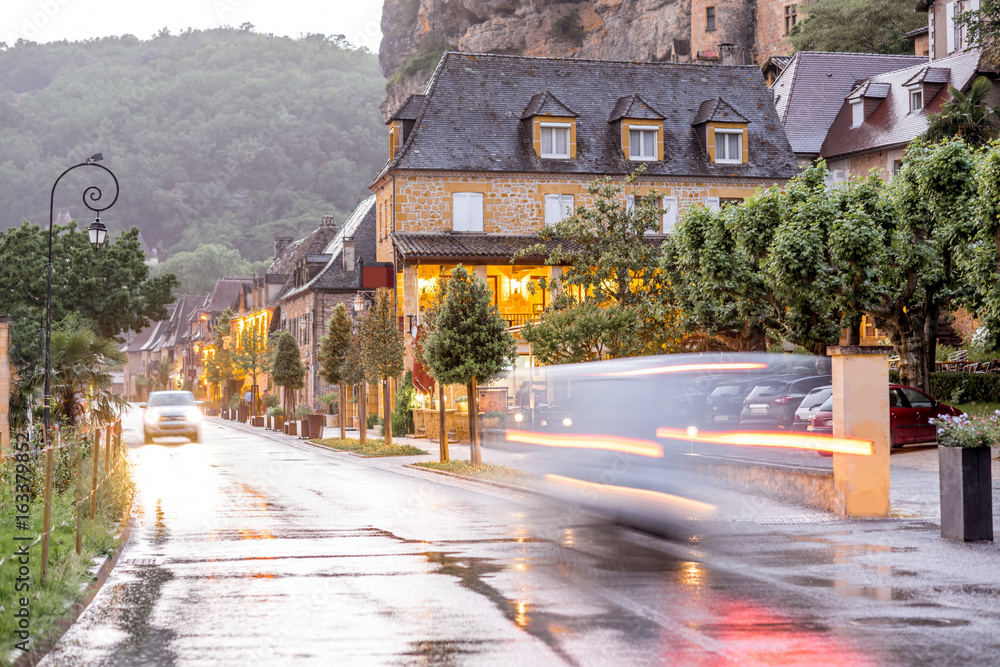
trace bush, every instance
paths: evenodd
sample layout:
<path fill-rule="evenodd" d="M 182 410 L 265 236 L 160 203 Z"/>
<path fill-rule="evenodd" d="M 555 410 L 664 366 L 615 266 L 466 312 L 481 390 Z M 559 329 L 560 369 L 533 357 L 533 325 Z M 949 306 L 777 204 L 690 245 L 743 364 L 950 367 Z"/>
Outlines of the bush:
<path fill-rule="evenodd" d="M 991 373 L 943 372 L 935 372 L 930 375 L 931 393 L 936 399 L 949 403 L 987 402 L 992 403 L 1000 402 L 1000 375 Z M 889 373 L 890 383 L 900 383 L 899 371 L 892 369 Z"/>
<path fill-rule="evenodd" d="M 413 416 L 413 409 L 418 405 L 415 389 L 412 382 L 412 371 L 407 371 L 398 389 L 392 416 L 392 427 L 394 436 L 401 436 L 415 431 Z"/>
<path fill-rule="evenodd" d="M 382 425 L 383 421 L 377 414 L 373 412 L 367 415 L 366 423 L 369 430 L 373 429 L 377 425 Z"/>
<path fill-rule="evenodd" d="M 325 406 L 329 414 L 334 415 L 339 414 L 339 392 L 332 392 L 318 398 L 319 403 Z"/>

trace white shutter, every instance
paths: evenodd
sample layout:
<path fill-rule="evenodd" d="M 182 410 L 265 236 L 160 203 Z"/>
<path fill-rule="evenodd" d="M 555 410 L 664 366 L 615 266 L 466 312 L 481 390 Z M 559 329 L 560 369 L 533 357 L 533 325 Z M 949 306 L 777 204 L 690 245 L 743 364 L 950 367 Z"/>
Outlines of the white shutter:
<path fill-rule="evenodd" d="M 574 195 L 561 195 L 561 200 L 560 202 L 562 219 L 573 215 L 575 207 L 574 204 Z"/>
<path fill-rule="evenodd" d="M 483 206 L 483 193 L 468 193 L 470 214 L 468 231 L 477 232 L 481 232 L 484 230 L 483 219 L 484 215 Z"/>
<path fill-rule="evenodd" d="M 545 197 L 545 209 L 544 213 L 545 217 L 545 225 L 551 225 L 562 219 L 561 212 L 561 196 L 557 194 L 547 194 Z"/>
<path fill-rule="evenodd" d="M 635 208 L 635 195 L 626 195 L 626 203 L 625 208 L 627 214 L 631 214 Z"/>
<path fill-rule="evenodd" d="M 470 206 L 469 205 L 469 193 L 453 193 L 453 231 L 469 231 Z"/>
<path fill-rule="evenodd" d="M 662 197 L 663 214 L 662 225 L 662 233 L 671 233 L 678 219 L 678 207 L 679 205 L 677 197 Z"/>
<path fill-rule="evenodd" d="M 705 206 L 714 211 L 718 211 L 720 208 L 720 197 L 708 197 L 705 201 Z"/>
<path fill-rule="evenodd" d="M 947 49 L 947 53 L 950 54 L 955 51 L 955 26 L 954 22 L 955 8 L 955 2 L 948 2 L 945 7 L 946 11 L 946 23 L 945 28 Z"/>

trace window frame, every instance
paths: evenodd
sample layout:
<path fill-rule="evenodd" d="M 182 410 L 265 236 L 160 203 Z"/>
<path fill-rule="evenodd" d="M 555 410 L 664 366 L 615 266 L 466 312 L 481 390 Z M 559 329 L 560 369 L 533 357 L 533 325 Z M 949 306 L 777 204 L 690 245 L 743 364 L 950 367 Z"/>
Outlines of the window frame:
<path fill-rule="evenodd" d="M 452 195 L 452 231 L 456 232 L 473 233 L 482 233 L 484 230 L 484 193 L 478 192 L 454 192 Z M 463 226 L 459 226 L 459 201 L 464 198 L 469 202 L 468 217 Z M 473 202 L 478 202 L 479 206 L 478 209 L 478 229 L 474 229 L 474 221 L 477 216 L 473 215 Z"/>
<path fill-rule="evenodd" d="M 850 127 L 853 129 L 861 126 L 864 121 L 864 103 L 863 99 L 850 101 L 852 117 L 852 123 Z"/>
<path fill-rule="evenodd" d="M 705 17 L 706 25 L 705 32 L 714 32 L 716 29 L 716 8 L 713 6 L 709 6 L 705 8 L 706 12 Z"/>
<path fill-rule="evenodd" d="M 715 156 L 714 163 L 721 164 L 742 164 L 743 142 L 743 130 L 738 129 L 714 128 L 715 140 Z M 720 146 L 726 143 L 720 143 L 720 135 L 727 136 L 738 136 L 737 147 L 737 157 L 734 159 L 728 157 L 728 145 L 725 149 L 728 158 L 720 159 Z"/>
<path fill-rule="evenodd" d="M 543 216 L 545 225 L 552 225 L 557 223 L 574 214 L 575 208 L 575 196 L 572 194 L 549 193 L 544 195 L 543 206 Z M 550 210 L 549 206 L 550 202 L 554 202 L 558 205 L 561 216 L 559 219 L 551 220 L 549 214 Z"/>
<path fill-rule="evenodd" d="M 784 35 L 786 36 L 790 34 L 791 30 L 797 23 L 797 3 L 794 3 L 784 6 L 784 12 L 785 28 Z"/>
<path fill-rule="evenodd" d="M 540 122 L 539 147 L 539 154 L 542 159 L 571 159 L 572 153 L 572 123 L 550 122 Z M 546 130 L 562 130 L 566 132 L 566 153 L 544 153 L 544 140 L 543 136 Z M 555 138 L 555 134 L 553 133 L 552 146 L 554 150 L 557 144 Z"/>
<path fill-rule="evenodd" d="M 628 125 L 629 139 L 629 152 L 627 158 L 630 161 L 638 161 L 647 162 L 658 161 L 659 157 L 659 127 L 651 125 Z M 654 134 L 653 145 L 653 154 L 650 156 L 642 155 L 636 156 L 633 151 L 635 144 L 632 140 L 632 132 L 638 132 L 640 140 L 639 139 L 640 152 L 644 144 L 642 134 L 648 132 Z"/>
<path fill-rule="evenodd" d="M 913 113 L 921 111 L 924 107 L 923 100 L 923 90 L 919 87 L 909 89 L 909 100 L 910 112 Z M 917 106 L 913 104 L 916 99 L 918 103 Z"/>

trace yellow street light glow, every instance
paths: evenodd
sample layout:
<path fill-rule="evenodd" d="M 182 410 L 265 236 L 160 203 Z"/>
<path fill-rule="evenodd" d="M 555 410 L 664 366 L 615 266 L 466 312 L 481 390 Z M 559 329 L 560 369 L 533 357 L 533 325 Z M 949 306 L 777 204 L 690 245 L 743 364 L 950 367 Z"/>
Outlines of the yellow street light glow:
<path fill-rule="evenodd" d="M 599 494 L 602 500 L 624 502 L 650 510 L 695 518 L 706 518 L 715 512 L 716 507 L 710 504 L 658 491 L 583 481 L 573 478 L 550 474 L 545 474 L 543 479 L 554 486 L 586 492 L 590 495 Z"/>
<path fill-rule="evenodd" d="M 523 431 L 507 432 L 506 437 L 507 442 L 515 442 L 557 448 L 588 449 L 613 451 L 655 458 L 663 458 L 663 447 L 655 442 L 637 439 L 597 435 L 587 435 L 575 434 L 571 435 L 551 434 Z"/>
<path fill-rule="evenodd" d="M 743 431 L 707 433 L 696 433 L 692 435 L 689 431 L 660 427 L 656 433 L 657 437 L 678 440 L 686 442 L 693 441 L 702 443 L 741 446 L 754 446 L 799 449 L 866 456 L 873 454 L 873 441 L 867 440 L 810 434 Z"/>
<path fill-rule="evenodd" d="M 597 373 L 592 375 L 603 377 L 625 377 L 651 375 L 682 372 L 694 372 L 724 370 L 756 370 L 765 369 L 769 366 L 765 363 L 741 362 L 717 363 L 688 364 L 650 368 L 636 369 L 625 371 L 602 373 Z"/>

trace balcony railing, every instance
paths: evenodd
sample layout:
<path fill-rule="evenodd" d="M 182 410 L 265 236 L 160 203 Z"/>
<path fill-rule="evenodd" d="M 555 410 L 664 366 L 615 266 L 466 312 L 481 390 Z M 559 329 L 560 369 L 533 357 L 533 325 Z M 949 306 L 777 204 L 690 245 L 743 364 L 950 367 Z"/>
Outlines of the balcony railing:
<path fill-rule="evenodd" d="M 539 321 L 539 316 L 536 314 L 505 314 L 501 313 L 501 317 L 506 320 L 508 324 L 508 328 L 519 327 L 529 322 L 533 323 Z"/>

